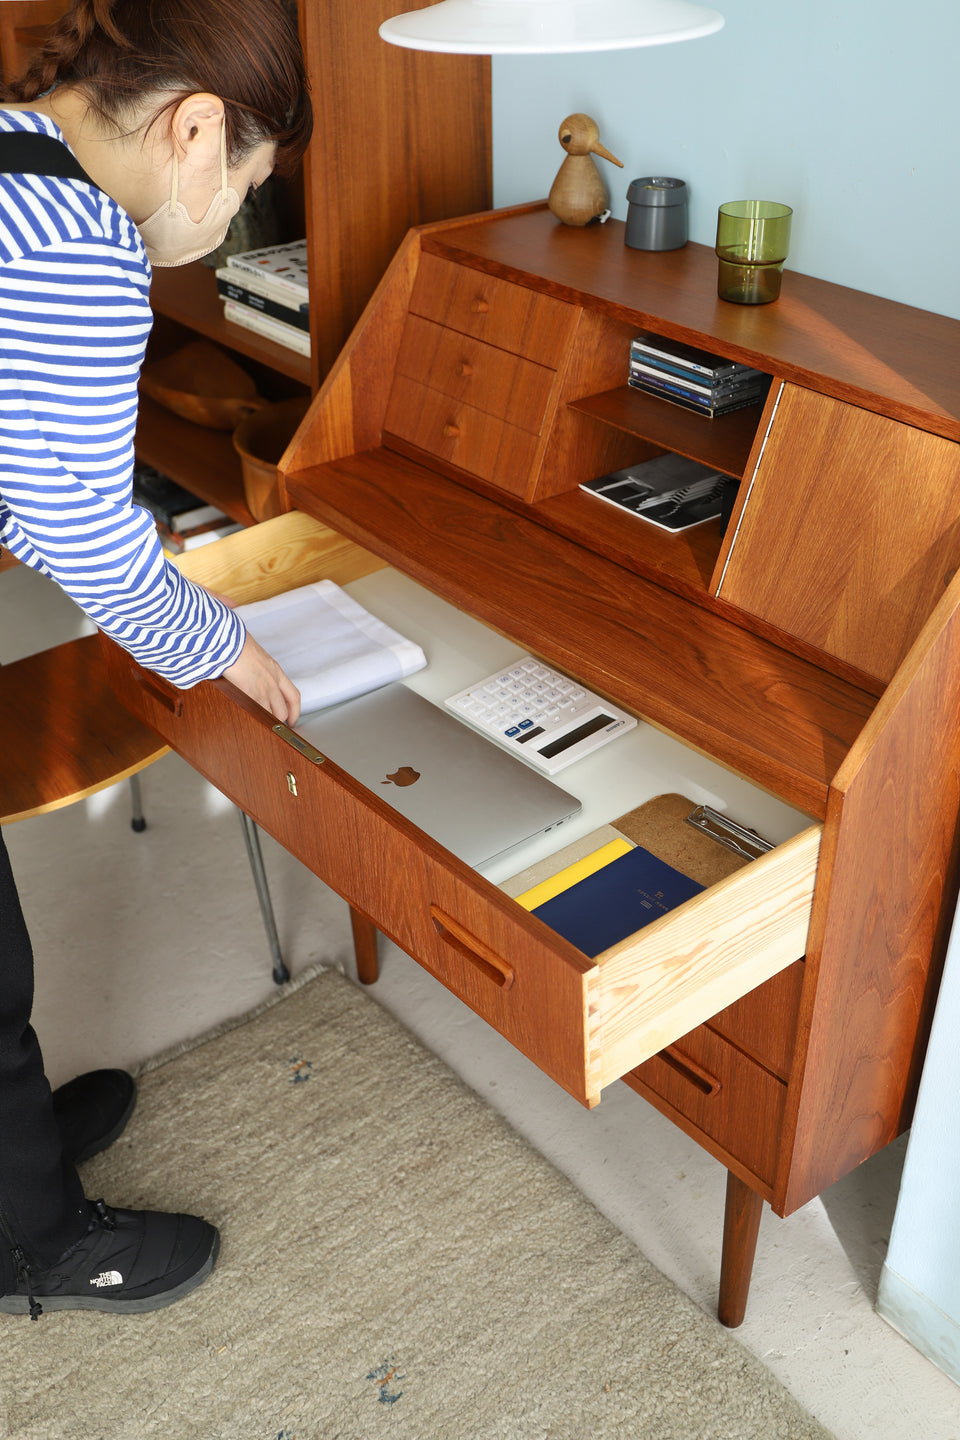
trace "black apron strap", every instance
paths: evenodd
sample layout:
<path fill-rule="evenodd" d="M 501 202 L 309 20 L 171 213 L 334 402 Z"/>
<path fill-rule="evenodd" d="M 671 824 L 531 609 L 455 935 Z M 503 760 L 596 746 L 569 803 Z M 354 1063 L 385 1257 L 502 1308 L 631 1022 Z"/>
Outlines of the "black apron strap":
<path fill-rule="evenodd" d="M 79 180 L 97 188 L 74 156 L 64 144 L 50 136 L 33 132 L 13 131 L 0 133 L 0 173 L 31 174 Z"/>

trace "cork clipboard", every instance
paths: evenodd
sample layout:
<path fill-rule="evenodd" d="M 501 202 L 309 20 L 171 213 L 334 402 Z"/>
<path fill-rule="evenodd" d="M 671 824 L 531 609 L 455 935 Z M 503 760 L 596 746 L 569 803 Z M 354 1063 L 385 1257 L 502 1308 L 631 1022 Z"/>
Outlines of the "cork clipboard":
<path fill-rule="evenodd" d="M 574 842 L 555 854 L 502 883 L 500 888 L 514 898 L 622 835 L 641 846 L 688 877 L 708 887 L 749 863 L 748 859 L 730 850 L 711 836 L 686 823 L 687 819 L 697 808 L 697 802 L 679 794 L 671 793 L 656 797 Z"/>

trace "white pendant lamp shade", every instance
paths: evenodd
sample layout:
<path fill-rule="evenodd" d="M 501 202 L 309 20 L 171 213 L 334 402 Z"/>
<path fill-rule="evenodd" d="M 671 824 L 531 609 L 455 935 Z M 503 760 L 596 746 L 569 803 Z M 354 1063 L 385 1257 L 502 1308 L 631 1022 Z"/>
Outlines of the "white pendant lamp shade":
<path fill-rule="evenodd" d="M 541 54 L 615 50 L 671 43 L 705 36 L 721 29 L 725 20 L 717 11 L 683 0 L 442 0 L 436 4 L 395 16 L 380 25 L 380 37 L 396 46 L 425 51 L 471 54 Z"/>

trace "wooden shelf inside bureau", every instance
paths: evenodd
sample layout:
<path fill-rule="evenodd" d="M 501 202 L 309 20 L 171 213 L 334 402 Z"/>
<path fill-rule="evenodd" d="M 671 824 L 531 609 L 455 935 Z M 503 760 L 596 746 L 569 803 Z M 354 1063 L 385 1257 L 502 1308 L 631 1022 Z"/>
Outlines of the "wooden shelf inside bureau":
<path fill-rule="evenodd" d="M 570 407 L 626 433 L 635 435 L 675 453 L 683 455 L 738 479 L 743 477 L 755 438 L 761 410 L 761 405 L 749 406 L 712 420 L 625 385 L 612 390 L 571 402 Z"/>

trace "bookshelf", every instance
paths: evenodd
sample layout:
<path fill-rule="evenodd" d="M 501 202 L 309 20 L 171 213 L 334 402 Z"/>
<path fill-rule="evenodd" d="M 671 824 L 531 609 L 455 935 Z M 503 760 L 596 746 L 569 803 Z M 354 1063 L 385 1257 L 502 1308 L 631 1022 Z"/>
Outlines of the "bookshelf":
<path fill-rule="evenodd" d="M 383 44 L 377 26 L 393 12 L 387 0 L 373 0 L 359 9 L 353 0 L 331 0 L 323 5 L 301 1 L 298 11 L 316 118 L 315 136 L 298 175 L 280 187 L 281 241 L 307 236 L 311 282 L 311 360 L 224 320 L 212 270 L 200 263 L 155 271 L 151 298 L 157 318 L 151 352 L 167 353 L 197 333 L 221 345 L 249 367 L 266 399 L 281 399 L 315 390 L 334 362 L 407 229 L 419 223 L 485 210 L 491 204 L 490 68 L 488 59 L 426 55 Z M 137 437 L 137 456 L 236 518 L 251 520 L 243 498 L 240 468 L 228 436 L 200 436 L 198 427 L 164 420 L 145 404 Z M 20 72 L 50 25 L 68 8 L 68 0 L 5 0 L 0 5 L 0 56 L 5 76 Z"/>

